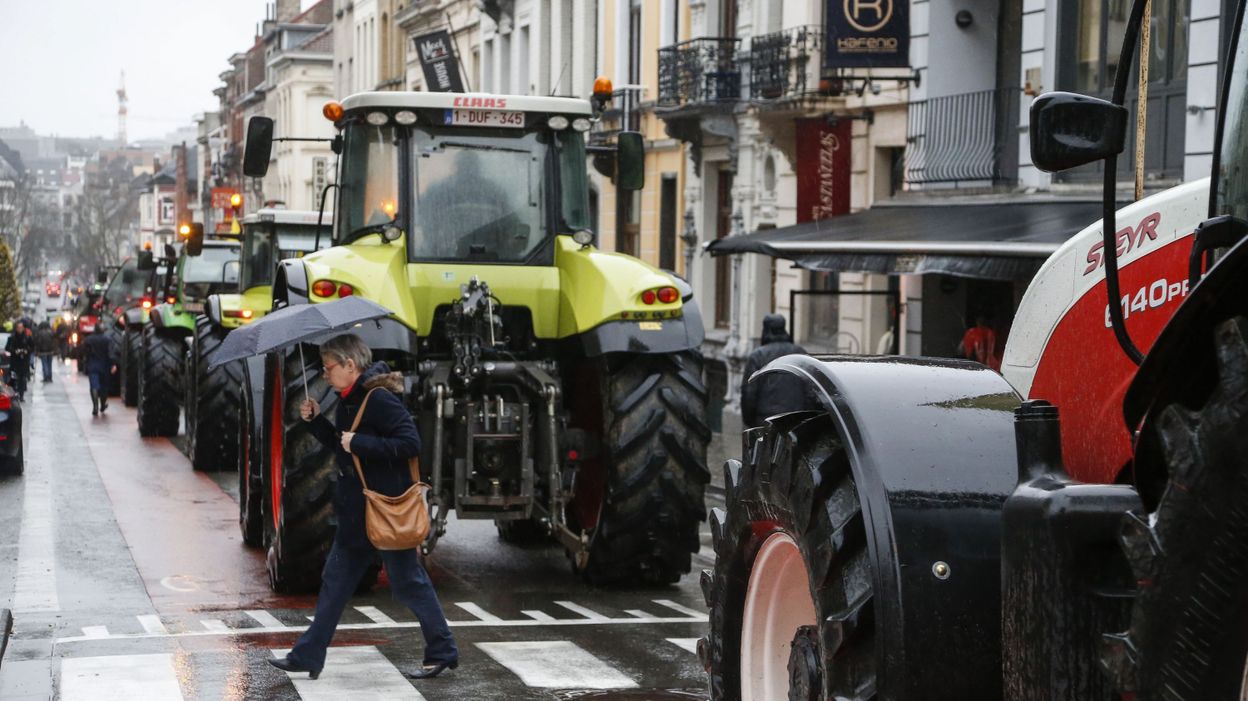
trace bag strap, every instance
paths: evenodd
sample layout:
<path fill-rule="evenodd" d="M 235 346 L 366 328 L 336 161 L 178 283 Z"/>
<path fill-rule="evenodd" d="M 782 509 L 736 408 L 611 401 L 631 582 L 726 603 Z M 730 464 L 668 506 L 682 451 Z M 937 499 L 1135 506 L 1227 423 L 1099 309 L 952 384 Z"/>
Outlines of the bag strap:
<path fill-rule="evenodd" d="M 363 414 L 369 398 L 376 391 L 384 389 L 380 387 L 373 387 L 366 395 L 355 417 L 351 427 L 351 432 L 355 433 L 362 419 Z M 419 484 L 421 480 L 420 466 L 418 457 L 409 458 L 409 471 L 412 479 L 415 484 Z M 368 488 L 362 471 L 362 467 L 358 456 L 352 453 L 352 456 L 359 478 L 364 489 Z"/>

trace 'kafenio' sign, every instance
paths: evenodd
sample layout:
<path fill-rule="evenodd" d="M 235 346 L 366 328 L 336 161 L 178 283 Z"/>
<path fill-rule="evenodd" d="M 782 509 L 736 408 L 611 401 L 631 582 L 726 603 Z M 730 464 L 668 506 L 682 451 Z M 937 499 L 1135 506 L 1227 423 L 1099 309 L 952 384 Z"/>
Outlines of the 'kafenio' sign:
<path fill-rule="evenodd" d="M 863 67 L 909 67 L 909 0 L 826 0 L 826 34 L 824 68 Z"/>
<path fill-rule="evenodd" d="M 425 78 L 426 89 L 431 92 L 463 92 L 464 88 L 452 44 L 452 38 L 447 30 L 439 30 L 413 38 Z"/>

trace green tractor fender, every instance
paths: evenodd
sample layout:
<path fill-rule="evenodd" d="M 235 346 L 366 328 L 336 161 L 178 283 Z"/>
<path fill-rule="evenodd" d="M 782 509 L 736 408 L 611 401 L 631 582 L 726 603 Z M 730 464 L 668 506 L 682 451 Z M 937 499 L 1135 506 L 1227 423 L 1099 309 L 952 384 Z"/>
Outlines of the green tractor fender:
<path fill-rule="evenodd" d="M 584 355 L 591 357 L 613 352 L 652 353 L 668 353 L 699 348 L 705 336 L 701 316 L 690 285 L 674 274 L 654 267 L 634 257 L 578 245 L 568 235 L 557 238 L 556 262 L 560 275 L 560 338 L 579 340 Z M 665 302 L 657 294 L 662 288 L 675 288 L 675 298 Z"/>
<path fill-rule="evenodd" d="M 189 334 L 194 332 L 194 315 L 182 309 L 180 304 L 165 304 L 153 306 L 148 315 L 150 321 L 156 329 L 177 330 Z"/>

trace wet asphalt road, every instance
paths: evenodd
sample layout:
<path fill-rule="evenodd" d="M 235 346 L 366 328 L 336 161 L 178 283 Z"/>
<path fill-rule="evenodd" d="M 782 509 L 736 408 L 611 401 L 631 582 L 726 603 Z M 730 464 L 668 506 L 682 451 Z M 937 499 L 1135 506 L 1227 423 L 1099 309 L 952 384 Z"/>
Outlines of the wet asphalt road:
<path fill-rule="evenodd" d="M 427 564 L 461 650 L 461 667 L 439 678 L 415 683 L 400 673 L 421 663 L 422 640 L 412 614 L 392 599 L 385 584 L 352 600 L 319 681 L 272 669 L 264 660 L 291 646 L 313 611 L 314 597 L 273 596 L 267 586 L 262 552 L 243 547 L 237 528 L 237 487 L 233 474 L 196 474 L 173 441 L 138 438 L 134 412 L 115 398 L 105 416 L 92 418 L 85 377 L 58 363 L 54 384 L 34 383 L 24 405 L 26 475 L 0 478 L 0 608 L 14 609 L 14 633 L 0 666 L 0 699 L 328 699 L 333 698 L 438 699 L 705 698 L 706 678 L 692 647 L 707 625 L 695 572 L 709 564 L 707 544 L 695 559 L 695 571 L 676 586 L 636 590 L 593 589 L 573 577 L 561 548 L 524 549 L 499 542 L 491 521 L 454 521 Z"/>

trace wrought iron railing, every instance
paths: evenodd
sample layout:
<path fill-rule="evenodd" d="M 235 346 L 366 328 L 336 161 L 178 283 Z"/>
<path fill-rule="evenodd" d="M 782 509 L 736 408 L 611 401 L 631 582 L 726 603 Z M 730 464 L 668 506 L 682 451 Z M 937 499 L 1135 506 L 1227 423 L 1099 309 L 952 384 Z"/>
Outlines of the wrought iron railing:
<path fill-rule="evenodd" d="M 817 26 L 801 26 L 777 32 L 756 36 L 751 39 L 748 55 L 749 73 L 749 98 L 756 101 L 781 100 L 813 93 L 819 87 L 822 28 Z"/>
<path fill-rule="evenodd" d="M 1017 156 L 1012 141 L 1018 138 L 1019 88 L 988 90 L 911 102 L 909 106 L 907 142 L 905 153 L 905 181 L 909 184 L 952 183 L 958 186 L 981 184 L 1009 184 L 1017 179 Z"/>
<path fill-rule="evenodd" d="M 641 131 L 641 105 L 644 94 L 644 86 L 636 85 L 628 85 L 613 90 L 611 104 L 594 127 L 589 136 L 591 145 L 610 143 L 620 131 Z"/>
<path fill-rule="evenodd" d="M 735 100 L 740 99 L 741 71 L 737 55 L 740 40 L 735 38 L 697 38 L 659 49 L 659 66 L 658 105 L 667 107 Z"/>

